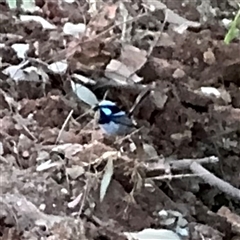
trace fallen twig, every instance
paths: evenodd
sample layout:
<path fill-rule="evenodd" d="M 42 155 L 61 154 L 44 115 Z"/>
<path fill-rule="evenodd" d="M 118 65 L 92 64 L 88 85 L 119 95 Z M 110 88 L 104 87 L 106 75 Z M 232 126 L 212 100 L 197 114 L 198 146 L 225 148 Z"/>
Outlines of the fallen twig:
<path fill-rule="evenodd" d="M 212 156 L 203 158 L 195 159 L 176 159 L 168 161 L 164 161 L 165 163 L 170 165 L 171 169 L 178 170 L 189 169 L 190 165 L 194 162 L 196 162 L 199 164 L 203 164 L 216 163 L 219 161 L 218 157 Z M 157 162 L 150 163 L 146 166 L 149 171 L 153 170 L 162 169 L 163 165 L 162 158 L 161 161 L 157 160 Z M 153 160 L 155 159 L 150 159 Z"/>
<path fill-rule="evenodd" d="M 192 162 L 191 166 L 190 164 L 190 169 L 191 169 L 193 173 L 198 174 L 200 178 L 201 178 L 207 183 L 211 185 L 216 187 L 223 192 L 235 199 L 240 200 L 240 190 L 234 187 L 230 184 L 217 177 L 206 169 L 196 162 Z"/>
<path fill-rule="evenodd" d="M 195 162 L 198 164 L 202 164 L 217 163 L 219 161 L 218 157 L 213 156 L 209 156 L 211 157 L 207 157 L 198 159 L 189 159 L 175 160 L 171 160 L 169 163 L 172 169 L 184 169 L 189 168 L 192 163 Z"/>
<path fill-rule="evenodd" d="M 63 124 L 57 138 L 55 143 L 56 145 L 59 141 L 62 135 L 62 133 L 70 119 L 73 113 L 73 110 L 71 110 L 68 115 Z"/>

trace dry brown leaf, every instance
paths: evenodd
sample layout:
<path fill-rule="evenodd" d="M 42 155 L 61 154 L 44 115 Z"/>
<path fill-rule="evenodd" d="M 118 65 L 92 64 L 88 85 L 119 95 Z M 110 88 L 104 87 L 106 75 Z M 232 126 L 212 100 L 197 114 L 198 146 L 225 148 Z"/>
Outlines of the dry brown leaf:
<path fill-rule="evenodd" d="M 129 83 L 137 83 L 142 81 L 142 78 L 138 77 L 135 73 L 128 68 L 128 66 L 118 60 L 112 59 L 110 63 L 108 64 L 106 69 L 105 72 L 105 76 L 123 85 L 127 85 L 129 81 Z"/>
<path fill-rule="evenodd" d="M 128 67 L 128 68 L 132 74 L 137 71 L 141 69 L 143 67 L 147 60 L 147 53 L 145 50 L 141 50 L 138 48 L 131 45 L 124 45 L 121 51 L 121 55 L 119 60 Z"/>

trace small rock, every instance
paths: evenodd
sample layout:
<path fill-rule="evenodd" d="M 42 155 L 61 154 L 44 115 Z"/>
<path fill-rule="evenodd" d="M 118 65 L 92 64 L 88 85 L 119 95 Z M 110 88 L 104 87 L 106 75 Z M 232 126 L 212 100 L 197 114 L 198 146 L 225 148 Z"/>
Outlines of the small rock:
<path fill-rule="evenodd" d="M 174 79 L 179 79 L 184 77 L 185 76 L 185 72 L 181 69 L 179 69 L 179 68 L 175 70 L 172 76 L 173 76 Z"/>
<path fill-rule="evenodd" d="M 215 63 L 216 59 L 214 54 L 210 48 L 205 52 L 204 51 L 203 58 L 204 62 L 209 65 L 213 65 Z"/>
<path fill-rule="evenodd" d="M 39 208 L 42 212 L 43 211 L 46 209 L 46 204 L 42 204 L 44 203 L 40 204 Z"/>
<path fill-rule="evenodd" d="M 27 158 L 29 158 L 30 154 L 29 155 L 29 151 L 25 150 L 24 152 L 23 150 L 22 157 L 26 159 Z"/>

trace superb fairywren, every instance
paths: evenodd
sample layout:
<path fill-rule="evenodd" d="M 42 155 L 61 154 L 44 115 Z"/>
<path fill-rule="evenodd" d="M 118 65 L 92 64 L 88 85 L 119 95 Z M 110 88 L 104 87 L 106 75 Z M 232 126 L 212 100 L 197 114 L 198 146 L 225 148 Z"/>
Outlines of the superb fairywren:
<path fill-rule="evenodd" d="M 115 103 L 108 100 L 103 100 L 100 102 L 93 108 L 95 111 L 99 111 L 99 116 L 98 123 L 102 130 L 108 135 L 125 135 L 131 133 L 134 129 L 135 126 L 132 121 L 126 113 L 126 112 L 122 111 Z"/>

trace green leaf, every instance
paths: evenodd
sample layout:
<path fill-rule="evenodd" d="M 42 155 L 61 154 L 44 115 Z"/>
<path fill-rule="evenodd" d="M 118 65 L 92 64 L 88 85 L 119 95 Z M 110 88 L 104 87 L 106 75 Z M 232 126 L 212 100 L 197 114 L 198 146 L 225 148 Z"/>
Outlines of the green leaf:
<path fill-rule="evenodd" d="M 240 29 L 240 10 L 239 10 L 231 24 L 231 26 L 229 30 L 224 39 L 225 44 L 229 44 L 233 39 L 239 36 L 240 36 L 240 32 L 239 27 Z"/>

